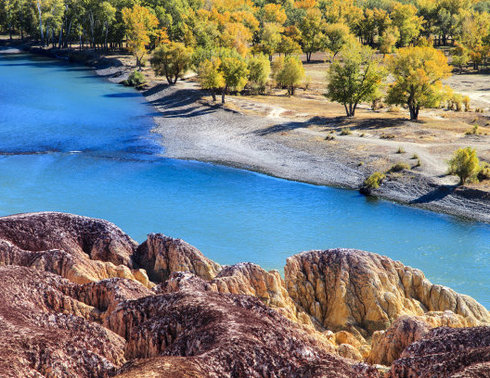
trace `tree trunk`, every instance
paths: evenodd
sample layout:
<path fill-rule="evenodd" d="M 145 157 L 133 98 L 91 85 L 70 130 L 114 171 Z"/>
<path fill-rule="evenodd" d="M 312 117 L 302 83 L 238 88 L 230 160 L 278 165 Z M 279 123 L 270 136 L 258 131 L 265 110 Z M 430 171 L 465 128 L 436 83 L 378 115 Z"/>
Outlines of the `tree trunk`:
<path fill-rule="evenodd" d="M 307 62 L 310 62 L 312 54 L 312 52 L 307 52 L 306 54 Z"/>
<path fill-rule="evenodd" d="M 216 93 L 214 89 L 212 89 L 211 92 L 213 100 L 213 102 L 216 102 Z"/>
<path fill-rule="evenodd" d="M 36 0 L 39 17 L 39 25 L 41 42 L 44 47 L 44 35 L 42 21 L 42 13 L 40 0 Z"/>
<path fill-rule="evenodd" d="M 225 104 L 225 97 L 227 90 L 227 86 L 225 86 L 222 92 L 222 104 Z"/>

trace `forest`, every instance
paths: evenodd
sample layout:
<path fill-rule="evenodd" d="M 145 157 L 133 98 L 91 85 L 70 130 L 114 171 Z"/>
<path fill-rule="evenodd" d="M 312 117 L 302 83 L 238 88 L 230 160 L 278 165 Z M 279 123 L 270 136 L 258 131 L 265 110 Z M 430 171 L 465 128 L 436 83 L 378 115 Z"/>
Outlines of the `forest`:
<path fill-rule="evenodd" d="M 410 0 L 402 1 L 378 0 L 142 0 L 3 0 L 0 6 L 0 27 L 4 34 L 37 41 L 45 47 L 84 49 L 106 51 L 126 49 L 134 55 L 137 68 L 150 63 L 156 74 L 166 77 L 172 85 L 190 69 L 198 73 L 201 87 L 210 91 L 214 99 L 221 93 L 223 103 L 228 92 L 246 89 L 262 93 L 271 74 L 275 84 L 294 96 L 296 88 L 305 81 L 303 63 L 299 58 L 303 53 L 307 64 L 320 51 L 330 62 L 327 98 L 344 104 L 347 116 L 354 116 L 357 104 L 364 101 L 376 102 L 383 96 L 389 103 L 405 105 L 410 111 L 410 119 L 417 119 L 420 108 L 438 106 L 449 101 L 461 107 L 465 99 L 457 97 L 440 82 L 454 71 L 487 69 L 490 53 L 490 0 Z M 394 79 L 384 93 L 379 90 L 389 73 Z M 131 79 L 137 84 L 142 79 L 136 70 Z"/>

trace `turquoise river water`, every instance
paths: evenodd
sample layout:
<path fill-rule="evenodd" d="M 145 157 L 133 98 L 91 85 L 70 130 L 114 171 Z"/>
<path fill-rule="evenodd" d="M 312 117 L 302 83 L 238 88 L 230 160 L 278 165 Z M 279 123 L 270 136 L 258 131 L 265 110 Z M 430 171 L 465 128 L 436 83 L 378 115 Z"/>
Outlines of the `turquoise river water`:
<path fill-rule="evenodd" d="M 311 185 L 278 179 L 251 172 L 197 162 L 168 159 L 158 156 L 163 152 L 151 130 L 154 111 L 137 92 L 105 81 L 86 68 L 23 54 L 0 54 L 0 215 L 22 212 L 53 210 L 103 218 L 115 223 L 140 243 L 149 232 L 160 232 L 183 239 L 199 248 L 205 255 L 222 264 L 251 261 L 269 269 L 282 269 L 288 256 L 305 250 L 344 247 L 357 248 L 380 253 L 422 270 L 432 282 L 446 285 L 471 296 L 490 308 L 490 225 L 468 221 L 383 201 L 366 198 L 353 191 Z"/>

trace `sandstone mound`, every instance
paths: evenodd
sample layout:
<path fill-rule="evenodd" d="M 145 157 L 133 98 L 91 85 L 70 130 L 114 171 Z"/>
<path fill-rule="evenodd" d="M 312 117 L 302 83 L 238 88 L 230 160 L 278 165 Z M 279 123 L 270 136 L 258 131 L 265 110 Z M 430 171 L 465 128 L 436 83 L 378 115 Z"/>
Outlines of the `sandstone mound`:
<path fill-rule="evenodd" d="M 278 313 L 270 309 L 257 299 L 249 296 L 217 293 L 198 289 L 207 285 L 204 281 L 199 285 L 199 278 L 178 274 L 180 291 L 140 299 L 123 303 L 106 319 L 106 325 L 120 335 L 127 339 L 126 354 L 128 359 L 161 357 L 155 364 L 165 364 L 166 358 L 170 357 L 169 362 L 176 363 L 178 356 L 192 356 L 182 362 L 182 370 L 173 364 L 172 369 L 176 375 L 190 366 L 196 371 L 205 371 L 207 376 L 215 377 L 222 376 L 312 376 L 312 372 L 318 372 L 318 376 L 335 376 L 344 377 L 377 376 L 377 371 L 363 364 L 355 364 L 325 352 L 321 344 Z M 133 365 L 123 368 L 122 372 L 137 371 L 138 366 Z M 192 283 L 184 283 L 189 277 Z M 177 286 L 167 285 L 173 289 Z"/>
<path fill-rule="evenodd" d="M 209 280 L 213 279 L 221 269 L 220 265 L 207 258 L 196 248 L 185 242 L 180 239 L 176 239 L 159 234 L 149 234 L 147 240 L 139 246 L 135 258 L 138 266 L 146 270 L 151 280 L 155 282 L 165 282 L 170 276 L 172 272 L 191 272 L 204 279 Z"/>
<path fill-rule="evenodd" d="M 459 294 L 446 287 L 432 284 L 426 279 L 421 271 L 404 265 L 387 257 L 363 251 L 348 249 L 333 249 L 333 250 L 305 252 L 288 258 L 285 270 L 285 278 L 287 289 L 291 297 L 300 308 L 312 316 L 327 329 L 336 330 L 343 329 L 353 331 L 358 330 L 365 335 L 371 335 L 374 331 L 388 328 L 392 322 L 402 315 L 422 315 L 428 311 L 442 311 L 449 310 L 468 319 L 473 324 L 488 322 L 489 314 L 485 308 L 470 297 Z"/>
<path fill-rule="evenodd" d="M 21 214 L 0 218 L 0 265 L 13 265 L 26 266 L 57 274 L 77 283 L 85 283 L 113 277 L 127 278 L 139 281 L 148 286 L 152 286 L 143 270 L 132 269 L 132 256 L 137 246 L 135 242 L 114 225 L 107 221 L 61 213 L 45 212 L 41 213 Z"/>
<path fill-rule="evenodd" d="M 0 268 L 0 304 L 0 375 L 15 377 L 106 377 L 124 362 L 124 339 L 96 323 L 87 321 L 83 317 L 89 317 L 93 309 L 86 305 L 66 295 L 61 291 L 74 285 L 56 275 L 22 267 L 9 266 Z"/>
<path fill-rule="evenodd" d="M 256 264 L 250 263 L 241 263 L 223 268 L 215 278 L 210 282 L 211 290 L 222 293 L 226 293 L 248 295 L 259 298 L 263 303 L 272 308 L 275 309 L 288 318 L 301 324 L 312 325 L 311 321 L 309 316 L 303 312 L 299 312 L 296 306 L 285 289 L 284 283 L 278 271 L 274 270 L 267 272 Z"/>
<path fill-rule="evenodd" d="M 475 326 L 466 318 L 455 314 L 449 311 L 443 312 L 429 312 L 421 316 L 412 316 L 404 315 L 400 317 L 385 331 L 376 331 L 372 337 L 372 346 L 370 354 L 367 361 L 372 364 L 390 365 L 395 360 L 399 358 L 404 349 L 414 342 L 423 338 L 432 328 L 444 326 L 457 328 Z"/>
<path fill-rule="evenodd" d="M 486 377 L 490 369 L 490 327 L 486 326 L 467 328 L 454 328 L 442 327 L 433 329 L 422 339 L 410 345 L 402 354 L 400 358 L 393 363 L 388 377 Z"/>

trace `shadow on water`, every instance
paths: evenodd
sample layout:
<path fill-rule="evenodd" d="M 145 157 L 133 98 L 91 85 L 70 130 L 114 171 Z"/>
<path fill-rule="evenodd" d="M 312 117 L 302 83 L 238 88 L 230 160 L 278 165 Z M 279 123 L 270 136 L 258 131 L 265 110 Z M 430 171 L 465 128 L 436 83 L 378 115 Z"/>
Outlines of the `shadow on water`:
<path fill-rule="evenodd" d="M 118 93 L 108 94 L 104 94 L 103 97 L 114 98 L 126 98 L 137 97 L 141 97 L 141 95 L 139 93 L 135 92 L 127 92 L 123 93 Z"/>

